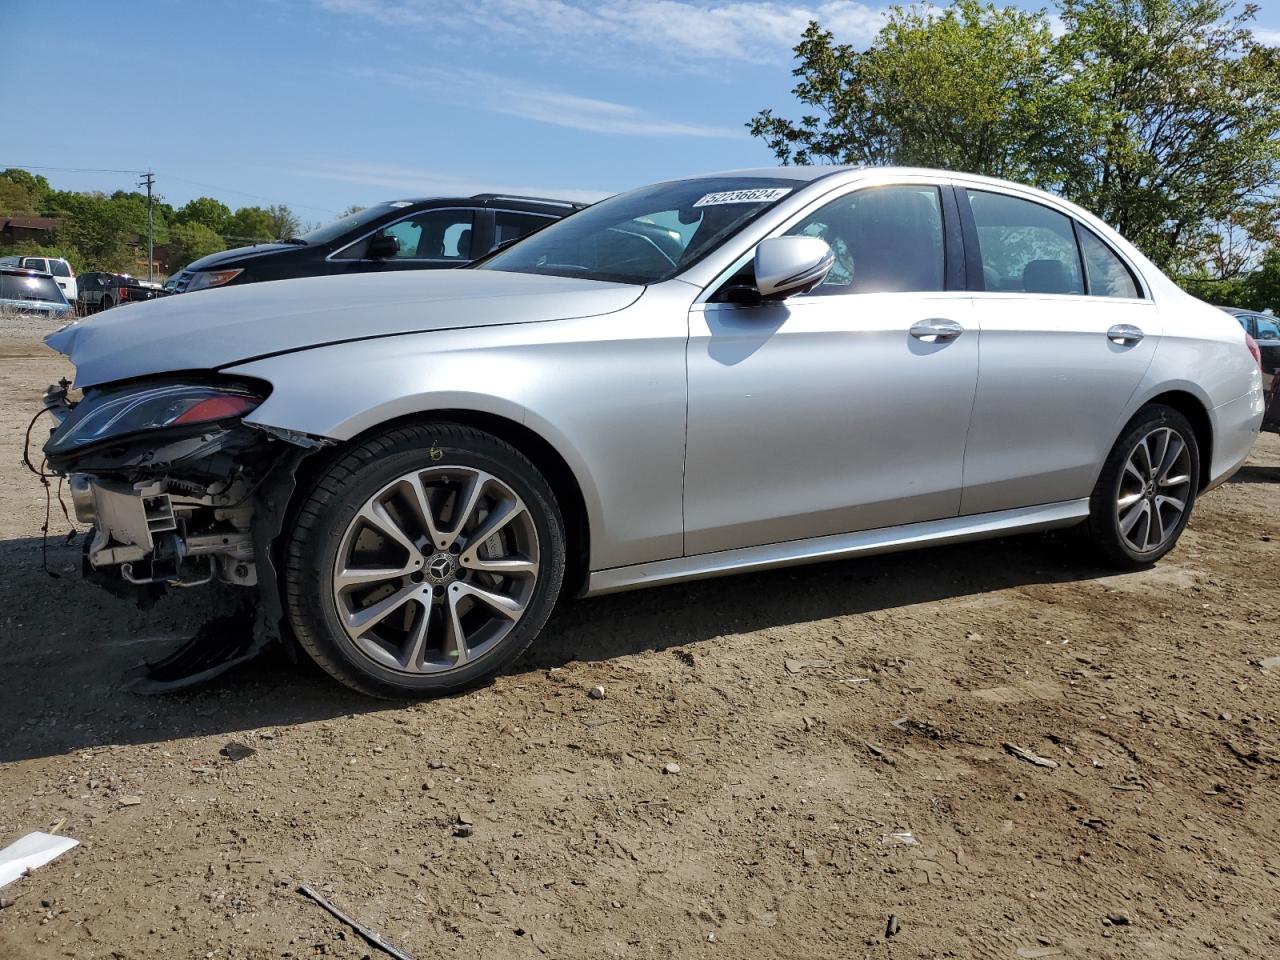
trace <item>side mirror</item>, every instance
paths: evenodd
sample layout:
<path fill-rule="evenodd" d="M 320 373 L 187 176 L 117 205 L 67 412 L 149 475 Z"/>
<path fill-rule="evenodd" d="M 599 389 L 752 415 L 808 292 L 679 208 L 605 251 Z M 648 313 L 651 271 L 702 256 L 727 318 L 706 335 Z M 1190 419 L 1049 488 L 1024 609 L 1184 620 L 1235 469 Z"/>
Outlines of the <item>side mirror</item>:
<path fill-rule="evenodd" d="M 779 300 L 811 290 L 824 280 L 834 264 L 834 253 L 825 241 L 816 237 L 784 236 L 763 240 L 757 246 L 754 257 L 754 267 L 757 291 L 764 300 Z"/>
<path fill-rule="evenodd" d="M 398 238 L 389 234 L 379 234 L 371 239 L 367 250 L 366 258 L 376 260 L 386 259 L 394 257 L 399 253 L 400 245 Z"/>

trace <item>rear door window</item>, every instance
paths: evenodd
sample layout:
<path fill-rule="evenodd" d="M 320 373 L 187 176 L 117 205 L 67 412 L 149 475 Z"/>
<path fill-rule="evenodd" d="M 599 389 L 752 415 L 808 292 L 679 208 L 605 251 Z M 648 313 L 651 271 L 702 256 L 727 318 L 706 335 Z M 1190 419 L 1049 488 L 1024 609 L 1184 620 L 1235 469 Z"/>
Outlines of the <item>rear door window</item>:
<path fill-rule="evenodd" d="M 991 291 L 1044 294 L 1085 294 L 1080 255 L 1070 218 L 1041 204 L 1008 195 L 969 189 L 967 193 L 978 236 L 985 289 Z"/>
<path fill-rule="evenodd" d="M 494 210 L 495 230 L 494 242 L 495 246 L 512 241 L 546 225 L 556 218 L 535 214 L 510 211 Z"/>
<path fill-rule="evenodd" d="M 66 278 L 72 276 L 69 266 L 65 261 L 59 260 L 49 260 L 50 270 L 53 276 Z"/>
<path fill-rule="evenodd" d="M 34 258 L 28 257 L 23 260 L 22 266 L 27 269 L 33 269 L 48 272 L 48 263 L 42 258 Z"/>

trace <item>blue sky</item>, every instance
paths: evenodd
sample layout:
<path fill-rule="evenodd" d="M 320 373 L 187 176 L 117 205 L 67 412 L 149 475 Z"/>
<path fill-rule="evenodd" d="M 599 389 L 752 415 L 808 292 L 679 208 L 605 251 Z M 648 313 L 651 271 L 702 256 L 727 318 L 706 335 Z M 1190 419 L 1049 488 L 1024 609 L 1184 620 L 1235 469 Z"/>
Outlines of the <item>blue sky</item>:
<path fill-rule="evenodd" d="M 196 4 L 138 0 L 47 0 L 39 4 L 0 0 L 0 49 L 26 51 L 25 63 L 46 49 L 58 67 L 9 79 L 22 104 L 50 104 L 37 138 L 6 137 L 0 144 L 0 165 L 156 170 L 160 194 L 175 205 L 208 194 L 232 205 L 287 202 L 306 220 L 323 221 L 347 206 L 408 195 L 467 194 L 487 189 L 587 200 L 676 174 L 771 163 L 771 154 L 742 127 L 761 106 L 796 115 L 790 96 L 792 49 L 809 18 L 816 17 L 847 42 L 864 43 L 875 34 L 884 5 L 846 0 L 628 0 L 484 0 L 265 0 Z M 109 190 L 133 186 L 132 174 L 42 171 L 56 187 Z M 1264 3 L 1257 22 L 1261 38 L 1280 44 L 1280 2 Z"/>

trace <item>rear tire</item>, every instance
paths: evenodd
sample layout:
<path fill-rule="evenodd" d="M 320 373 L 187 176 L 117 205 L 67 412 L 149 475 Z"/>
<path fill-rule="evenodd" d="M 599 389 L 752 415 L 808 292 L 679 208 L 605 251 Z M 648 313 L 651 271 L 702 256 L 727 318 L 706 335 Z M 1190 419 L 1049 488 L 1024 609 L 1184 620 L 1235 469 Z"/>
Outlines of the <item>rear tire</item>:
<path fill-rule="evenodd" d="M 399 426 L 367 439 L 335 461 L 312 485 L 299 507 L 285 543 L 282 579 L 288 615 L 299 644 L 322 668 L 345 685 L 368 695 L 386 698 L 419 698 L 455 693 L 477 685 L 511 666 L 541 632 L 561 589 L 566 555 L 564 526 L 553 492 L 537 468 L 515 448 L 491 434 L 447 422 Z"/>
<path fill-rule="evenodd" d="M 1200 466 L 1198 443 L 1189 421 L 1177 410 L 1159 403 L 1143 407 L 1126 427 L 1107 458 L 1090 499 L 1090 513 L 1084 529 L 1096 553 L 1108 564 L 1119 569 L 1136 569 L 1153 564 L 1174 548 L 1189 519 L 1199 486 Z"/>

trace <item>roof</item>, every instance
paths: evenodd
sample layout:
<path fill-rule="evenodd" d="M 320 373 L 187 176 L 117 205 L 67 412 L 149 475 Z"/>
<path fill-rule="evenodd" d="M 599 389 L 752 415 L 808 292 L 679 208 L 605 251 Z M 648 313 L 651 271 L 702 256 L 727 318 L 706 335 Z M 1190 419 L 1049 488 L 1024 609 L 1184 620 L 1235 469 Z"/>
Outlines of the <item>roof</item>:
<path fill-rule="evenodd" d="M 9 275 L 44 277 L 53 277 L 49 272 L 34 269 L 14 266 L 0 265 L 0 272 Z"/>
<path fill-rule="evenodd" d="M 0 229 L 11 226 L 20 228 L 46 231 L 56 229 L 59 224 L 58 219 L 36 216 L 5 216 L 0 218 Z"/>

